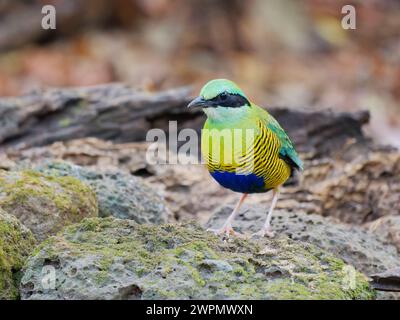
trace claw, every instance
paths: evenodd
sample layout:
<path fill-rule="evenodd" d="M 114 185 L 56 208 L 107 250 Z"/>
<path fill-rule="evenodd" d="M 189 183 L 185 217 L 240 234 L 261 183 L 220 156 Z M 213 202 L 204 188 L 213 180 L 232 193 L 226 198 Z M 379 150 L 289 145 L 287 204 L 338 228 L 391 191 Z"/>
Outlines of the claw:
<path fill-rule="evenodd" d="M 263 228 L 259 231 L 253 234 L 252 233 L 252 237 L 257 237 L 264 238 L 262 237 L 274 238 L 275 236 L 275 232 L 272 231 L 270 227 L 266 228 Z"/>
<path fill-rule="evenodd" d="M 212 228 L 207 229 L 207 231 L 212 232 L 216 235 L 220 235 L 225 234 L 228 238 L 230 235 L 234 235 L 236 233 L 233 229 L 231 225 L 224 225 L 224 226 L 218 229 L 210 229 Z"/>
<path fill-rule="evenodd" d="M 231 236 L 235 236 L 239 238 L 246 238 L 245 236 L 237 232 L 233 229 L 231 225 L 227 224 L 229 225 L 224 225 L 224 226 L 218 229 L 210 229 L 212 228 L 207 229 L 208 232 L 212 232 L 216 235 L 220 235 L 224 234 L 228 239 Z"/>

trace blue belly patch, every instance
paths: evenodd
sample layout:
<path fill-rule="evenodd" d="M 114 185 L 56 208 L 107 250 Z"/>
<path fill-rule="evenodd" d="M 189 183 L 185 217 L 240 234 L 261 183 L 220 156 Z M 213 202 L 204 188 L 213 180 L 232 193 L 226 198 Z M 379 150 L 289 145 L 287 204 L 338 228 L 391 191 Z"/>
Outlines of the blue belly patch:
<path fill-rule="evenodd" d="M 245 193 L 256 193 L 268 191 L 265 188 L 264 179 L 252 173 L 253 174 L 244 175 L 238 174 L 234 172 L 214 171 L 215 172 L 210 172 L 211 176 L 221 185 L 226 188 L 230 189 L 236 192 Z"/>

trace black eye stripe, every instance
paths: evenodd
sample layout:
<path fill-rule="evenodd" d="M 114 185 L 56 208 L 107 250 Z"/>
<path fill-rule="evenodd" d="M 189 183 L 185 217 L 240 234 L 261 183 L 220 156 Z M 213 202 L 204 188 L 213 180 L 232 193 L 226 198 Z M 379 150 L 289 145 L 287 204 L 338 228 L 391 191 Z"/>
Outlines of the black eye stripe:
<path fill-rule="evenodd" d="M 212 107 L 217 107 L 219 106 L 224 107 L 235 108 L 240 107 L 244 105 L 250 105 L 250 102 L 240 94 L 233 94 L 224 92 L 212 99 L 208 100 Z"/>

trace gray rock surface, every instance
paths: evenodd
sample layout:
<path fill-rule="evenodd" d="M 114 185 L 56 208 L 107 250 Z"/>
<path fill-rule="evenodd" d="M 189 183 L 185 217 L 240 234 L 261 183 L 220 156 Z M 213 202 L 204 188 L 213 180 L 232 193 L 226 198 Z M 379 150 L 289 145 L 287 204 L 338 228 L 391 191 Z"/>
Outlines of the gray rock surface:
<path fill-rule="evenodd" d="M 365 225 L 365 226 L 369 231 L 382 237 L 397 248 L 397 249 L 400 254 L 400 215 L 389 215 L 378 219 L 372 222 Z"/>
<path fill-rule="evenodd" d="M 85 219 L 82 223 L 66 227 L 63 232 L 48 239 L 38 247 L 27 262 L 20 287 L 22 299 L 370 299 L 375 297 L 364 275 L 354 271 L 354 286 L 349 286 L 346 280 L 348 266 L 340 260 L 310 244 L 299 241 L 293 241 L 286 237 L 270 240 L 261 239 L 257 241 L 235 239 L 224 241 L 192 223 L 184 225 L 140 225 L 131 220 L 123 220 L 110 217 Z M 54 287 L 43 287 L 42 272 L 44 266 L 54 267 L 55 283 Z"/>
<path fill-rule="evenodd" d="M 109 172 L 103 173 L 65 162 L 48 162 L 35 168 L 35 169 L 53 176 L 72 176 L 90 185 L 97 195 L 99 206 L 99 217 L 114 216 L 121 219 L 131 219 L 139 223 L 162 223 L 167 221 L 168 215 L 168 209 L 162 197 L 155 192 L 153 188 L 142 179 L 122 172 Z"/>
<path fill-rule="evenodd" d="M 342 259 L 347 263 L 354 266 L 358 270 L 368 275 L 373 273 L 382 272 L 400 265 L 400 257 L 396 249 L 393 245 L 386 243 L 382 238 L 375 234 L 368 232 L 361 227 L 343 224 L 332 218 L 298 212 L 289 212 L 280 210 L 276 210 L 273 215 L 271 222 L 273 231 L 277 234 L 281 234 L 286 235 L 292 239 L 311 243 L 334 254 Z M 244 205 L 240 213 L 234 221 L 233 226 L 237 231 L 248 233 L 253 233 L 259 230 L 262 226 L 266 217 L 267 207 L 259 206 L 248 206 Z M 226 206 L 219 209 L 210 219 L 206 224 L 206 227 L 217 227 L 221 226 L 234 207 Z"/>

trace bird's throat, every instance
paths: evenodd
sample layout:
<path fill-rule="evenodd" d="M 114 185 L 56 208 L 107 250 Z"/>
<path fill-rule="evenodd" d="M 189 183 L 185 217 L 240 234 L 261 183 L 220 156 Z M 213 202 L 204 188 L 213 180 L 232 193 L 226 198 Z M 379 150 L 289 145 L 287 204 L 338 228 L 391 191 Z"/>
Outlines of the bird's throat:
<path fill-rule="evenodd" d="M 223 125 L 225 124 L 232 127 L 233 126 L 240 123 L 248 118 L 250 113 L 248 109 L 249 107 L 244 106 L 239 108 L 227 108 L 223 107 L 209 108 L 204 108 L 203 110 L 207 116 L 208 120 L 209 121 L 217 125 Z"/>

